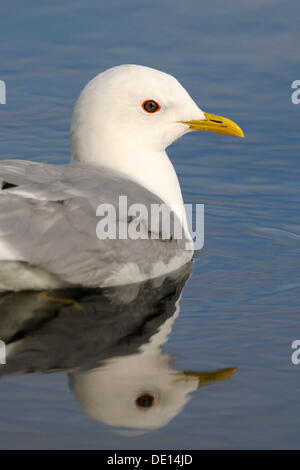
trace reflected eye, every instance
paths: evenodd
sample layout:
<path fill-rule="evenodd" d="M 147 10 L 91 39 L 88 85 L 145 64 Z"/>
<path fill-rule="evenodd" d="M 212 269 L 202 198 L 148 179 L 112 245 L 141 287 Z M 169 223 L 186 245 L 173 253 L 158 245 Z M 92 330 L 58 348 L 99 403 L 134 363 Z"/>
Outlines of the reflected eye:
<path fill-rule="evenodd" d="M 150 113 L 154 113 L 160 110 L 161 108 L 159 104 L 156 101 L 152 100 L 147 100 L 143 102 L 142 107 L 146 112 Z"/>
<path fill-rule="evenodd" d="M 137 398 L 135 401 L 137 407 L 140 408 L 147 408 L 153 406 L 154 402 L 154 397 L 152 394 L 148 393 L 145 393 L 141 395 L 137 397 Z"/>

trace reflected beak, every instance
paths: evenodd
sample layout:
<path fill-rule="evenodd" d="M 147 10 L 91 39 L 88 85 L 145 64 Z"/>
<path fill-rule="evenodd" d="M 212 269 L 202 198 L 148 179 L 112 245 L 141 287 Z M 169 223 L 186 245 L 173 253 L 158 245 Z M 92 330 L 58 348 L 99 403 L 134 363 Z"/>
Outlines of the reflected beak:
<path fill-rule="evenodd" d="M 224 117 L 208 113 L 204 113 L 205 119 L 201 120 L 181 121 L 183 124 L 189 125 L 190 129 L 195 130 L 200 130 L 204 131 L 213 132 L 226 135 L 231 135 L 240 137 L 244 137 L 244 134 L 241 128 L 234 122 Z"/>
<path fill-rule="evenodd" d="M 236 372 L 238 368 L 236 367 L 232 367 L 230 368 L 220 369 L 215 371 L 209 372 L 183 372 L 185 377 L 189 377 L 198 379 L 198 388 L 202 387 L 202 386 L 207 384 L 221 381 L 230 379 L 235 372 Z"/>

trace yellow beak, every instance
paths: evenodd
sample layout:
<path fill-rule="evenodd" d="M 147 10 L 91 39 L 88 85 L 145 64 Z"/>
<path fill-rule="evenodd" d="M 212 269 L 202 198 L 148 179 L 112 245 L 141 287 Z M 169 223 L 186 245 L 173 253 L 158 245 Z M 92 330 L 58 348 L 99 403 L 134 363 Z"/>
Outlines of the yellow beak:
<path fill-rule="evenodd" d="M 202 120 L 182 121 L 183 124 L 189 125 L 190 129 L 195 130 L 199 130 L 213 132 L 226 135 L 231 135 L 240 137 L 244 137 L 244 134 L 241 128 L 234 122 L 224 117 L 208 113 L 204 113 L 206 119 Z"/>

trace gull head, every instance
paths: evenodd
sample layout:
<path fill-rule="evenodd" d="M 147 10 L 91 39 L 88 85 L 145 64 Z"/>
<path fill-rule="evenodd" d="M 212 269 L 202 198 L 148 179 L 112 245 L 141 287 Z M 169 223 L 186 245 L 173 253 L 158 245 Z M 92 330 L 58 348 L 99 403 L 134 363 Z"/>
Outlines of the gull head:
<path fill-rule="evenodd" d="M 83 90 L 74 108 L 71 127 L 71 148 L 73 160 L 97 164 L 104 164 L 111 159 L 116 159 L 120 162 L 125 156 L 147 155 L 162 152 L 174 141 L 188 132 L 195 130 L 202 130 L 234 135 L 243 136 L 241 129 L 234 123 L 228 119 L 203 112 L 198 106 L 179 82 L 171 75 L 148 67 L 135 65 L 121 65 L 107 70 L 90 81 Z"/>
<path fill-rule="evenodd" d="M 186 219 L 180 185 L 174 168 L 165 151 L 166 147 L 186 133 L 197 130 L 202 130 L 243 137 L 243 131 L 231 120 L 202 111 L 178 81 L 172 76 L 163 72 L 143 66 L 133 65 L 122 65 L 110 69 L 98 75 L 86 85 L 75 104 L 71 126 L 71 152 L 73 161 L 120 173 L 124 177 L 129 178 L 153 193 L 170 206 L 180 208 L 177 212 L 182 223 L 186 225 Z"/>

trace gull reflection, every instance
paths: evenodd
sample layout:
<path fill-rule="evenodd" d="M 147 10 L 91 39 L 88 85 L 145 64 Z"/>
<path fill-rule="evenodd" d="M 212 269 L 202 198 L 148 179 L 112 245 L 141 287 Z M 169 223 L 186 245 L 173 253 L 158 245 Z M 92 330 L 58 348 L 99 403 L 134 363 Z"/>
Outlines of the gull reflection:
<path fill-rule="evenodd" d="M 90 417 L 118 429 L 151 430 L 165 425 L 180 412 L 190 397 L 190 393 L 205 385 L 230 378 L 235 371 L 234 367 L 212 371 L 198 372 L 176 370 L 172 363 L 172 356 L 164 353 L 161 347 L 167 340 L 179 311 L 179 303 L 182 290 L 191 272 L 191 263 L 170 275 L 140 284 L 99 290 L 62 290 L 37 293 L 25 292 L 2 294 L 0 298 L 0 337 L 6 344 L 6 364 L 0 367 L 0 377 L 12 374 L 63 371 L 68 372 L 70 388 L 76 397 L 82 410 Z"/>

